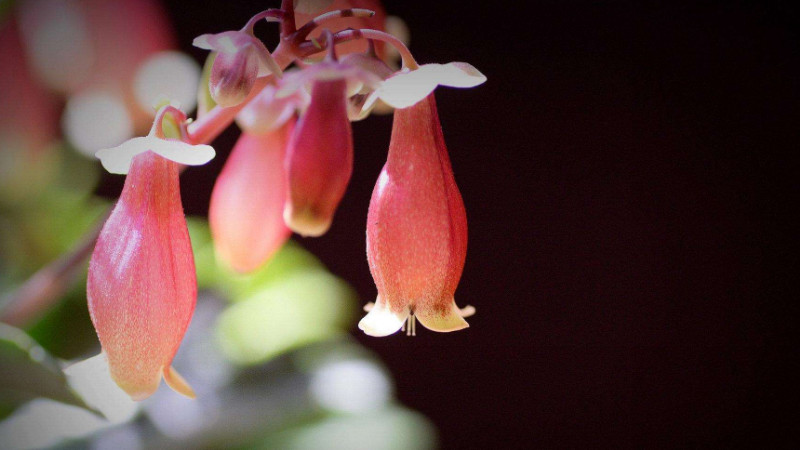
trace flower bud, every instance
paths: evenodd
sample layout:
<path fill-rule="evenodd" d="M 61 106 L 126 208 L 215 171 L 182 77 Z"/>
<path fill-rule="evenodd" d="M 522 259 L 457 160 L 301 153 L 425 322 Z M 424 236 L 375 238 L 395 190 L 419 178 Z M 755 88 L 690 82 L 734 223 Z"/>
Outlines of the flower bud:
<path fill-rule="evenodd" d="M 171 365 L 194 310 L 197 290 L 194 260 L 180 197 L 178 177 L 179 165 L 152 151 L 147 151 L 134 156 L 120 198 L 100 234 L 89 265 L 87 291 L 90 315 L 107 358 L 111 375 L 115 382 L 135 400 L 141 400 L 155 392 L 163 376 L 169 386 L 183 395 L 194 397 L 193 391 Z"/>
<path fill-rule="evenodd" d="M 217 52 L 212 67 L 209 80 L 209 88 L 211 96 L 217 104 L 223 107 L 230 107 L 241 103 L 250 93 L 257 77 L 280 71 L 263 43 L 253 35 L 251 28 L 248 24 L 243 30 L 201 35 L 194 39 L 193 45 L 200 48 Z"/>
<path fill-rule="evenodd" d="M 217 255 L 234 269 L 244 273 L 253 271 L 263 265 L 288 239 L 290 231 L 284 223 L 282 214 L 286 197 L 286 177 L 283 164 L 286 145 L 294 125 L 293 119 L 281 127 L 264 134 L 242 133 L 217 180 L 212 193 L 209 211 L 209 221 Z"/>
<path fill-rule="evenodd" d="M 213 64 L 209 80 L 210 94 L 216 103 L 224 107 L 234 106 L 240 103 L 249 95 L 259 71 L 259 65 L 255 49 L 252 45 L 246 45 L 234 53 L 222 52 L 217 54 Z"/>
<path fill-rule="evenodd" d="M 378 179 L 369 206 L 367 230 L 367 253 L 370 269 L 378 290 L 377 300 L 368 315 L 361 320 L 358 327 L 373 336 L 383 336 L 397 332 L 410 316 L 412 328 L 415 315 L 425 327 L 435 331 L 453 331 L 469 327 L 463 316 L 470 314 L 457 309 L 454 294 L 464 266 L 467 243 L 467 225 L 464 204 L 455 182 L 437 113 L 434 97 L 431 92 L 427 98 L 408 108 L 396 110 L 387 161 Z"/>
<path fill-rule="evenodd" d="M 300 119 L 289 142 L 286 163 L 288 178 L 288 197 L 284 212 L 284 221 L 294 231 L 305 236 L 320 236 L 329 229 L 336 209 L 344 194 L 352 173 L 353 161 L 352 131 L 347 113 L 346 93 L 347 81 L 341 77 L 331 80 L 317 80 L 313 82 L 310 105 Z"/>

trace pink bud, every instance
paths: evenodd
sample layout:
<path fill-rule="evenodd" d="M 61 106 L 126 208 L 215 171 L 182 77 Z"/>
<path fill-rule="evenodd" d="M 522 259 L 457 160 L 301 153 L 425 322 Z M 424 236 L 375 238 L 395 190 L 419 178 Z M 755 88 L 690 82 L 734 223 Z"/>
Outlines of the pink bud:
<path fill-rule="evenodd" d="M 331 80 L 316 80 L 313 84 L 310 103 L 294 131 L 289 143 L 286 164 L 288 176 L 288 199 L 284 212 L 284 221 L 294 231 L 305 236 L 320 236 L 329 229 L 336 209 L 343 196 L 352 173 L 353 161 L 353 148 L 351 128 L 347 113 L 346 93 L 347 81 L 341 78 Z"/>
<path fill-rule="evenodd" d="M 189 323 L 195 306 L 197 290 L 194 260 L 181 202 L 178 179 L 179 165 L 151 151 L 147 151 L 134 157 L 119 200 L 101 232 L 89 265 L 87 291 L 89 310 L 104 352 L 107 356 L 111 375 L 115 382 L 135 400 L 142 400 L 156 391 L 162 376 L 170 387 L 183 395 L 194 397 L 194 392 L 172 367 L 171 363 Z"/>
<path fill-rule="evenodd" d="M 219 52 L 215 57 L 209 79 L 210 94 L 216 103 L 224 107 L 234 106 L 240 103 L 249 95 L 259 71 L 259 62 L 255 47 L 248 44 L 233 52 Z"/>
<path fill-rule="evenodd" d="M 467 240 L 467 226 L 465 208 L 454 179 L 438 116 L 433 93 L 409 108 L 395 110 L 393 128 L 387 161 L 379 177 L 370 202 L 367 229 L 367 252 L 369 265 L 378 290 L 376 303 L 368 315 L 361 320 L 359 327 L 369 335 L 383 336 L 396 332 L 411 315 L 411 327 L 415 315 L 426 328 L 442 332 L 459 330 L 469 326 L 456 306 L 453 297 L 465 263 Z"/>
<path fill-rule="evenodd" d="M 244 133 L 240 136 L 215 184 L 210 203 L 209 219 L 215 247 L 218 256 L 239 272 L 250 272 L 263 265 L 288 239 L 290 231 L 284 223 L 282 213 L 286 197 L 286 177 L 283 164 L 286 144 L 294 126 L 294 119 L 279 128 L 261 135 Z"/>
<path fill-rule="evenodd" d="M 244 29 L 237 31 L 227 31 L 215 34 L 204 34 L 194 39 L 193 45 L 200 48 L 217 52 L 213 63 L 209 80 L 210 93 L 216 103 L 223 107 L 230 107 L 241 103 L 249 94 L 257 77 L 280 72 L 280 67 L 278 67 L 264 44 L 252 34 L 252 27 L 249 22 Z"/>

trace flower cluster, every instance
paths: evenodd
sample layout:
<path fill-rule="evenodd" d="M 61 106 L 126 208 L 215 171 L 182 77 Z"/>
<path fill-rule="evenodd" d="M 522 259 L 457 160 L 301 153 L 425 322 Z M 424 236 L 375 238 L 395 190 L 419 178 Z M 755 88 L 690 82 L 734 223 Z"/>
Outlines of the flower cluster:
<path fill-rule="evenodd" d="M 322 11 L 295 10 L 292 1 L 284 0 L 280 9 L 271 9 L 255 15 L 241 30 L 202 35 L 193 44 L 211 51 L 205 105 L 194 123 L 174 106 L 164 106 L 158 113 L 149 135 L 97 153 L 107 171 L 128 175 L 120 199 L 103 228 L 90 263 L 88 289 L 89 309 L 114 379 L 133 399 L 145 398 L 156 390 L 162 377 L 174 390 L 192 397 L 192 389 L 170 366 L 194 310 L 197 288 L 191 247 L 181 204 L 178 179 L 182 166 L 203 164 L 214 157 L 214 150 L 206 144 L 235 119 L 242 132 L 214 186 L 209 209 L 209 221 L 218 259 L 236 271 L 247 274 L 266 264 L 293 232 L 306 236 L 321 236 L 328 231 L 351 178 L 354 155 L 351 121 L 365 119 L 377 105 L 394 109 L 394 120 L 387 160 L 377 180 L 370 203 L 366 230 L 368 265 L 377 286 L 377 299 L 358 327 L 371 336 L 386 336 L 407 326 L 408 334 L 414 334 L 416 320 L 431 330 L 446 332 L 465 328 L 473 308 L 458 309 L 453 297 L 464 267 L 467 244 L 467 220 L 463 201 L 456 185 L 439 120 L 433 91 L 437 86 L 474 87 L 486 78 L 468 63 L 418 65 L 402 41 L 384 30 L 385 16 L 377 1 L 337 1 Z M 271 52 L 252 32 L 260 20 L 280 23 L 281 43 Z M 402 63 L 399 70 L 391 69 L 396 63 L 387 48 L 394 48 Z M 320 2 L 302 2 L 306 9 Z"/>

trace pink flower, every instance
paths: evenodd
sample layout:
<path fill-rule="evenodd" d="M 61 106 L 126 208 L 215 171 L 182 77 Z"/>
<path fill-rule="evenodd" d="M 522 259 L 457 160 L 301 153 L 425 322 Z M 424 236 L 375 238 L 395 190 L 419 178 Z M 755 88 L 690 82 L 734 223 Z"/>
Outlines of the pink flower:
<path fill-rule="evenodd" d="M 381 81 L 378 76 L 359 67 L 337 62 L 333 56 L 313 66 L 285 77 L 277 95 L 282 97 L 311 84 L 311 101 L 293 133 L 288 146 L 286 165 L 288 176 L 288 199 L 284 212 L 285 223 L 294 231 L 305 236 L 319 236 L 327 232 L 332 222 L 335 211 L 344 194 L 352 173 L 353 157 L 352 133 L 348 113 L 347 94 L 357 92 L 365 85 L 376 85 Z"/>
<path fill-rule="evenodd" d="M 471 314 L 475 309 L 458 310 L 454 300 L 454 294 L 464 266 L 467 244 L 467 225 L 464 205 L 454 179 L 437 112 L 434 97 L 432 93 L 411 107 L 395 110 L 393 128 L 387 161 L 378 179 L 369 206 L 367 230 L 367 251 L 369 266 L 378 290 L 376 303 L 358 325 L 360 329 L 371 336 L 384 336 L 397 332 L 409 318 L 409 333 L 414 329 L 414 317 L 431 330 L 443 332 L 459 330 L 469 326 L 463 317 Z"/>
<path fill-rule="evenodd" d="M 166 107 L 158 115 L 150 136 L 131 140 L 116 148 L 101 150 L 98 154 L 106 168 L 115 173 L 128 173 L 120 198 L 101 231 L 89 265 L 87 291 L 90 315 L 107 358 L 111 375 L 115 382 L 135 400 L 142 400 L 156 391 L 162 377 L 173 390 L 192 398 L 195 393 L 171 365 L 194 310 L 197 288 L 193 255 L 181 202 L 178 179 L 180 163 L 205 164 L 214 154 L 213 148 L 203 145 L 194 146 L 175 140 L 164 139 L 160 127 Z"/>
<path fill-rule="evenodd" d="M 285 222 L 294 231 L 305 236 L 320 236 L 329 230 L 336 209 L 343 196 L 352 173 L 353 157 L 353 148 L 351 127 L 347 116 L 346 83 L 343 79 L 316 81 L 313 86 L 310 105 L 302 116 L 289 142 L 286 164 L 288 179 L 288 199 L 283 213 Z"/>
<path fill-rule="evenodd" d="M 242 133 L 215 184 L 210 203 L 209 216 L 211 230 L 217 255 L 237 271 L 245 273 L 260 268 L 285 242 L 291 233 L 284 223 L 282 214 L 286 197 L 286 177 L 283 164 L 286 145 L 294 125 L 294 118 L 278 128 L 261 134 Z"/>

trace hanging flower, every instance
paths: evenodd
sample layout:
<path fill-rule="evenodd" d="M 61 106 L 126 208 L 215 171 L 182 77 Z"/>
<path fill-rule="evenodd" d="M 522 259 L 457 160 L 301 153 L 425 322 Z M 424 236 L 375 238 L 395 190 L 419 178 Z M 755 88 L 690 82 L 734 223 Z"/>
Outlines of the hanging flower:
<path fill-rule="evenodd" d="M 458 310 L 454 300 L 454 294 L 464 266 L 467 244 L 467 225 L 464 205 L 454 179 L 437 112 L 434 97 L 432 93 L 412 107 L 395 110 L 393 129 L 387 161 L 379 177 L 370 202 L 367 229 L 367 251 L 369 266 L 378 290 L 376 303 L 358 325 L 371 336 L 384 336 L 397 332 L 409 318 L 409 332 L 413 332 L 415 316 L 426 328 L 442 332 L 453 331 L 469 327 L 463 317 L 471 314 L 475 309 Z"/>
<path fill-rule="evenodd" d="M 179 191 L 179 164 L 203 164 L 214 156 L 213 148 L 205 145 L 193 146 L 173 139 L 164 139 L 161 125 L 165 112 L 171 112 L 184 120 L 183 114 L 169 106 L 159 111 L 150 136 L 130 140 L 118 147 L 97 152 L 104 166 L 113 173 L 128 173 L 122 193 L 100 234 L 89 265 L 87 291 L 90 315 L 107 358 L 111 375 L 115 382 L 135 400 L 142 400 L 156 391 L 162 377 L 173 390 L 193 398 L 194 393 L 184 379 L 170 365 L 189 323 L 195 306 L 197 288 L 194 261 Z"/>
<path fill-rule="evenodd" d="M 295 123 L 292 118 L 278 128 L 262 134 L 243 132 L 233 149 L 214 187 L 209 210 L 209 221 L 217 255 L 234 269 L 244 273 L 253 271 L 263 265 L 285 242 L 291 233 L 284 223 L 282 214 L 286 197 L 286 177 L 283 163 L 286 145 Z"/>
<path fill-rule="evenodd" d="M 353 157 L 352 133 L 348 113 L 347 97 L 362 89 L 365 84 L 376 86 L 381 81 L 378 76 L 355 65 L 336 62 L 332 46 L 331 51 L 325 61 L 285 77 L 277 96 L 288 95 L 298 89 L 311 85 L 311 98 L 309 106 L 301 117 L 288 145 L 286 164 L 288 179 L 288 196 L 284 214 L 285 223 L 294 231 L 305 236 L 320 236 L 329 229 L 336 209 L 343 196 L 352 173 Z"/>

